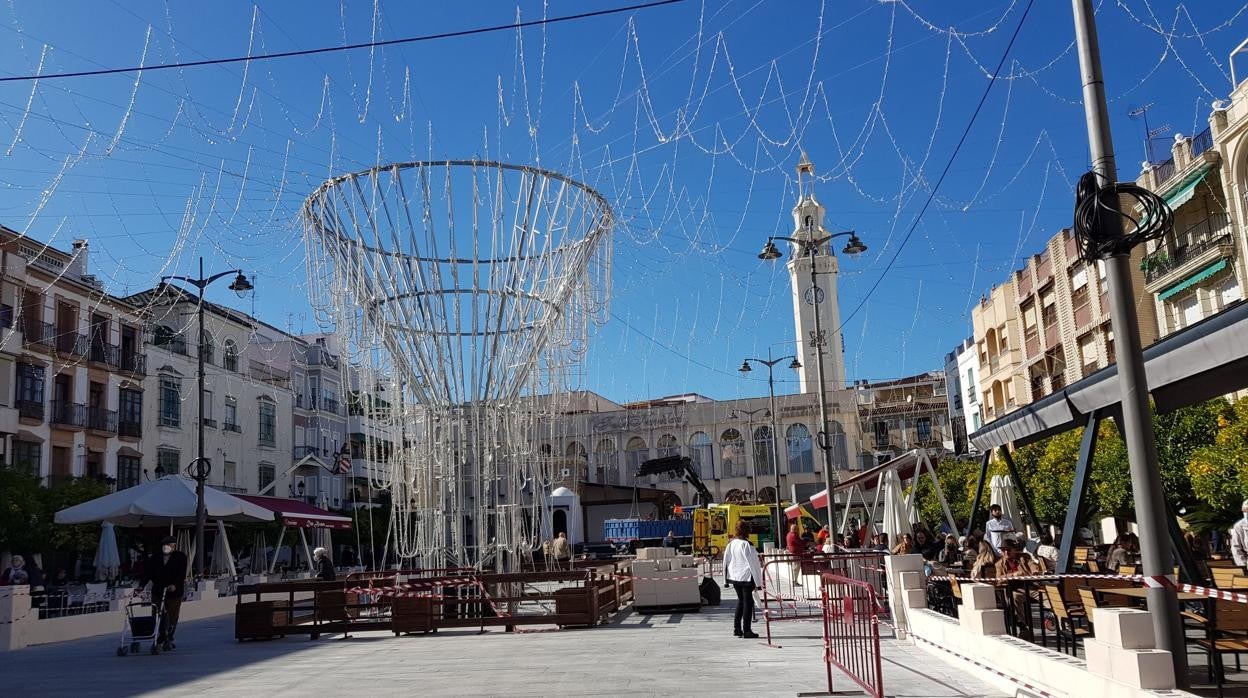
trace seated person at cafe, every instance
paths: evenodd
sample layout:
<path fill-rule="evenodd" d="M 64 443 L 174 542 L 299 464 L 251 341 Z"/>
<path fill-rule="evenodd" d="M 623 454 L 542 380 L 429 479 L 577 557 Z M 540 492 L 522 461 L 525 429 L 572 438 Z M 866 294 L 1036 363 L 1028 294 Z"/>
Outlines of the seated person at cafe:
<path fill-rule="evenodd" d="M 930 561 L 935 560 L 942 547 L 939 541 L 933 539 L 933 535 L 924 528 L 920 528 L 915 531 L 914 538 L 914 552 L 921 555 L 926 560 Z"/>
<path fill-rule="evenodd" d="M 983 539 L 978 542 L 978 549 L 971 568 L 971 572 L 970 576 L 975 579 L 986 579 L 996 576 L 998 557 L 995 551 L 989 543 Z"/>
<path fill-rule="evenodd" d="M 1133 570 L 1124 568 L 1133 568 L 1139 561 L 1138 549 L 1138 542 L 1133 533 L 1125 532 L 1117 537 L 1108 555 L 1106 563 L 1110 570 L 1117 572 L 1130 572 Z"/>
<path fill-rule="evenodd" d="M 1053 571 L 1056 567 L 1059 552 L 1054 542 L 1053 536 L 1048 533 L 1043 533 L 1040 537 L 1035 553 L 1035 558 L 1045 567 L 1046 571 Z"/>
<path fill-rule="evenodd" d="M 949 567 L 957 566 L 961 566 L 963 561 L 963 552 L 956 536 L 950 534 L 945 537 L 945 544 L 939 551 L 937 555 L 937 562 Z"/>
<path fill-rule="evenodd" d="M 1044 571 L 1039 563 L 1035 562 L 1028 556 L 1024 554 L 1018 541 L 1006 538 L 1001 545 L 1003 556 L 996 562 L 996 576 L 1000 578 L 1043 574 Z"/>

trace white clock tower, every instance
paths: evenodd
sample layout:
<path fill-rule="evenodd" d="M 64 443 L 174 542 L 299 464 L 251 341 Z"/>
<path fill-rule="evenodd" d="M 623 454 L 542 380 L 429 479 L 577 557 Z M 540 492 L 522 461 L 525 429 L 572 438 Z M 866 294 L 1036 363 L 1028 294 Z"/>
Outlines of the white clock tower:
<path fill-rule="evenodd" d="M 794 317 L 798 352 L 802 366 L 799 372 L 801 392 L 805 393 L 817 391 L 816 350 L 823 352 L 825 391 L 832 392 L 845 389 L 846 384 L 837 287 L 838 261 L 827 240 L 813 248 L 813 257 L 808 242 L 829 236 L 823 225 L 825 209 L 814 196 L 815 167 L 803 151 L 797 169 L 798 200 L 792 211 L 795 229 L 791 237 L 804 242 L 790 244 L 790 256 L 786 265 L 790 276 L 794 307 Z M 812 280 L 812 265 L 815 276 Z"/>

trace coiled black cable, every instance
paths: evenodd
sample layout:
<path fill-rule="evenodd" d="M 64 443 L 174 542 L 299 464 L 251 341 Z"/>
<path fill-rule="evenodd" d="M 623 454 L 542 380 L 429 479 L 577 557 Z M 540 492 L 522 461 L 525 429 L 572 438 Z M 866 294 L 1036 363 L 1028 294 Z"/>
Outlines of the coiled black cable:
<path fill-rule="evenodd" d="M 1120 182 L 1105 186 L 1100 186 L 1098 173 L 1088 172 L 1081 177 L 1077 185 L 1073 228 L 1083 261 L 1089 262 L 1120 253 L 1126 253 L 1143 242 L 1160 238 L 1173 229 L 1173 212 L 1164 199 L 1152 191 L 1129 182 Z M 1131 222 L 1132 229 L 1124 233 L 1119 217 Z M 1114 218 L 1101 216 L 1105 212 L 1113 212 Z"/>

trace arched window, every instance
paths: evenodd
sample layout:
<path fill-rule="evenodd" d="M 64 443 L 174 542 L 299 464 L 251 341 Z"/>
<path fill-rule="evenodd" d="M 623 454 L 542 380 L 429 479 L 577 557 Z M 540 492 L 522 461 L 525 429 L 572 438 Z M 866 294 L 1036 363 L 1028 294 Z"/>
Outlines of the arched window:
<path fill-rule="evenodd" d="M 574 464 L 581 464 L 587 462 L 587 453 L 585 447 L 577 441 L 573 441 L 568 444 L 565 452 L 566 458 Z"/>
<path fill-rule="evenodd" d="M 544 458 L 549 458 L 553 452 L 551 444 L 547 443 L 543 443 L 539 448 L 539 454 Z"/>
<path fill-rule="evenodd" d="M 233 339 L 226 339 L 224 345 L 222 368 L 229 371 L 238 372 L 238 349 L 237 345 Z"/>
<path fill-rule="evenodd" d="M 215 364 L 215 347 L 211 335 L 206 331 L 205 331 L 201 348 L 205 363 L 211 364 Z"/>
<path fill-rule="evenodd" d="M 786 437 L 788 452 L 788 473 L 808 473 L 814 470 L 813 448 L 810 430 L 803 424 L 797 423 L 789 426 L 786 432 Z"/>
<path fill-rule="evenodd" d="M 625 482 L 631 482 L 635 477 L 641 464 L 647 459 L 649 452 L 648 447 L 644 439 L 635 436 L 629 439 L 626 445 L 625 452 Z"/>
<path fill-rule="evenodd" d="M 755 429 L 753 437 L 753 452 L 756 475 L 774 475 L 774 457 L 772 432 L 769 426 L 760 426 Z"/>
<path fill-rule="evenodd" d="M 847 440 L 845 430 L 839 421 L 832 420 L 829 424 L 828 437 L 828 445 L 831 451 L 833 465 L 837 470 L 847 469 L 851 467 L 848 457 Z"/>
<path fill-rule="evenodd" d="M 720 437 L 721 454 L 720 459 L 723 477 L 729 478 L 734 477 L 742 477 L 746 476 L 745 461 L 745 452 L 743 440 L 740 431 L 734 428 L 729 428 L 722 433 Z"/>
<path fill-rule="evenodd" d="M 693 434 L 689 442 L 692 465 L 703 479 L 714 479 L 714 454 L 713 443 L 707 434 L 699 431 Z"/>
<path fill-rule="evenodd" d="M 675 436 L 668 434 L 664 434 L 658 439 L 657 446 L 657 457 L 667 457 L 680 455 L 680 448 L 679 443 Z"/>
<path fill-rule="evenodd" d="M 594 450 L 594 466 L 597 477 L 596 481 L 600 483 L 619 484 L 619 475 L 617 449 L 614 439 L 601 439 Z"/>

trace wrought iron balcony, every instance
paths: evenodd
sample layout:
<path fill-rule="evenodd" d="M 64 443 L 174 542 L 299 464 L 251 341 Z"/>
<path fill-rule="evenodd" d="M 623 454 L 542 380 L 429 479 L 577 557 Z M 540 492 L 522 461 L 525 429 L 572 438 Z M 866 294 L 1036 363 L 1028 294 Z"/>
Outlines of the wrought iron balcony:
<path fill-rule="evenodd" d="M 85 404 L 60 401 L 53 400 L 51 404 L 50 424 L 82 428 L 87 426 L 87 409 Z"/>
<path fill-rule="evenodd" d="M 90 346 L 88 357 L 89 361 L 98 364 L 102 364 L 114 369 L 120 368 L 119 364 L 120 348 L 116 345 L 109 344 L 105 342 L 93 341 Z"/>
<path fill-rule="evenodd" d="M 145 355 L 136 351 L 132 351 L 128 352 L 124 350 L 120 352 L 119 370 L 137 375 L 146 375 L 146 366 Z"/>
<path fill-rule="evenodd" d="M 87 336 L 73 331 L 72 329 L 58 329 L 56 343 L 58 353 L 62 355 L 77 357 L 85 357 L 88 353 L 89 342 Z"/>
<path fill-rule="evenodd" d="M 118 413 L 114 410 L 110 410 L 100 407 L 90 407 L 88 410 L 88 426 L 91 430 L 110 433 L 117 433 L 118 417 Z"/>
<path fill-rule="evenodd" d="M 43 401 L 25 400 L 19 399 L 15 401 L 20 419 L 21 418 L 43 421 L 45 414 L 45 405 Z"/>
<path fill-rule="evenodd" d="M 55 325 L 48 323 L 27 319 L 23 319 L 22 326 L 24 346 L 51 350 L 55 342 Z"/>
<path fill-rule="evenodd" d="M 121 436 L 137 438 L 142 438 L 142 425 L 141 421 L 122 420 L 118 422 L 118 434 Z"/>
<path fill-rule="evenodd" d="M 1193 268 L 1206 261 L 1211 262 L 1219 258 L 1232 255 L 1235 250 L 1229 217 L 1224 213 L 1217 213 L 1187 229 L 1179 238 L 1197 241 L 1190 244 L 1169 249 L 1163 248 L 1144 258 L 1140 264 L 1145 273 L 1147 286 L 1164 285 L 1170 281 L 1178 279 L 1190 264 Z"/>
<path fill-rule="evenodd" d="M 241 428 L 239 424 L 226 421 L 223 425 L 223 430 L 228 432 L 241 433 Z"/>

